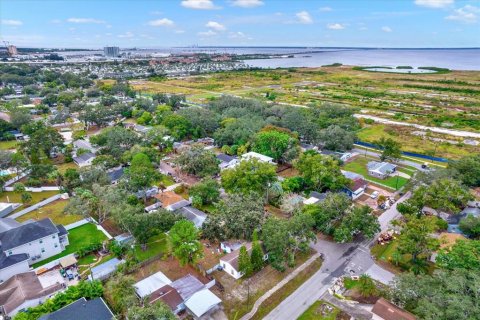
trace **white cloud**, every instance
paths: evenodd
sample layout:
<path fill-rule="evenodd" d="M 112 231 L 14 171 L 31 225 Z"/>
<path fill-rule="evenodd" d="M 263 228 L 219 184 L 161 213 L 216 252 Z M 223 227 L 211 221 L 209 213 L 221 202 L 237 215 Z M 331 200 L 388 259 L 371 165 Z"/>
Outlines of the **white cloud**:
<path fill-rule="evenodd" d="M 185 33 L 185 30 L 175 30 L 174 32 L 178 34 L 182 34 Z"/>
<path fill-rule="evenodd" d="M 296 16 L 298 20 L 298 23 L 305 24 L 312 24 L 313 22 L 313 20 L 309 12 L 305 11 L 301 11 L 301 12 L 296 13 Z"/>
<path fill-rule="evenodd" d="M 13 26 L 20 26 L 24 23 L 22 21 L 18 20 L 2 19 L 1 22 L 2 25 Z"/>
<path fill-rule="evenodd" d="M 219 7 L 215 6 L 212 0 L 183 0 L 185 1 L 181 1 L 181 5 L 186 8 L 192 9 L 203 10 L 208 10 L 219 9 Z"/>
<path fill-rule="evenodd" d="M 226 29 L 227 28 L 223 25 L 217 22 L 213 21 L 209 21 L 205 26 L 208 28 L 212 29 L 216 31 L 225 31 Z"/>
<path fill-rule="evenodd" d="M 156 27 L 162 26 L 165 27 L 170 27 L 174 25 L 174 22 L 171 20 L 167 18 L 163 18 L 161 19 L 153 20 L 148 22 L 148 25 Z"/>
<path fill-rule="evenodd" d="M 261 0 L 233 0 L 232 2 L 232 6 L 240 7 L 245 8 L 251 8 L 260 6 L 264 5 L 264 2 Z"/>
<path fill-rule="evenodd" d="M 331 24 L 327 24 L 327 28 L 329 29 L 336 30 L 340 30 L 345 29 L 345 25 L 344 24 L 336 23 L 329 23 Z"/>
<path fill-rule="evenodd" d="M 100 20 L 92 18 L 71 18 L 67 19 L 67 22 L 73 23 L 84 24 L 103 24 L 107 23 L 103 20 Z"/>
<path fill-rule="evenodd" d="M 478 7 L 473 6 L 469 5 L 465 5 L 464 7 L 457 9 L 454 10 L 453 13 L 446 17 L 445 19 L 450 20 L 459 21 L 465 23 L 476 23 L 478 20 L 478 15 L 476 15 L 480 13 L 480 8 Z"/>
<path fill-rule="evenodd" d="M 237 32 L 230 32 L 228 37 L 231 39 L 244 40 L 251 40 L 253 39 L 245 34 L 245 33 L 239 31 Z"/>
<path fill-rule="evenodd" d="M 209 31 L 202 32 L 198 32 L 199 37 L 200 36 L 207 37 L 213 36 L 218 34 L 216 32 L 212 30 L 207 30 Z"/>
<path fill-rule="evenodd" d="M 118 37 L 121 38 L 133 38 L 134 36 L 134 34 L 132 32 L 128 31 L 123 34 L 119 34 Z"/>
<path fill-rule="evenodd" d="M 415 4 L 419 6 L 422 6 L 432 8 L 445 8 L 450 6 L 453 5 L 455 0 L 415 0 Z"/>
<path fill-rule="evenodd" d="M 386 33 L 391 32 L 393 31 L 390 27 L 386 26 L 384 26 L 380 29 L 384 32 L 388 32 Z"/>
<path fill-rule="evenodd" d="M 324 12 L 329 12 L 334 10 L 330 7 L 326 6 L 327 7 L 323 7 L 319 8 L 319 11 Z"/>
<path fill-rule="evenodd" d="M 59 19 L 52 19 L 54 20 L 50 20 L 50 23 L 55 24 L 59 24 L 63 22 Z"/>

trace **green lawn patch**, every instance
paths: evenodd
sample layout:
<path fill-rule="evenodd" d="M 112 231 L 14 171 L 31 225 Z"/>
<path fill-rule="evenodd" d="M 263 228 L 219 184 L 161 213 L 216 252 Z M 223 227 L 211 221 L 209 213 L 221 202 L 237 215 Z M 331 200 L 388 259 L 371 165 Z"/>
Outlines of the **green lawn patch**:
<path fill-rule="evenodd" d="M 69 169 L 76 169 L 80 168 L 73 162 L 69 162 L 71 163 L 65 163 L 57 165 L 56 164 L 57 169 L 61 174 L 65 174 L 66 170 Z"/>
<path fill-rule="evenodd" d="M 27 205 L 23 205 L 18 208 L 13 212 L 16 212 L 22 210 L 37 203 L 53 196 L 59 193 L 59 191 L 46 191 L 42 192 L 30 192 L 32 198 L 31 202 Z M 21 193 L 18 193 L 11 191 L 8 192 L 2 192 L 0 195 L 0 202 L 2 202 L 23 203 L 21 199 Z"/>
<path fill-rule="evenodd" d="M 165 175 L 161 175 L 161 177 L 157 183 L 157 184 L 161 182 L 166 187 L 171 186 L 171 185 L 175 184 L 175 182 L 171 176 Z"/>
<path fill-rule="evenodd" d="M 341 310 L 334 306 L 324 301 L 319 300 L 309 307 L 297 320 L 336 320 Z M 325 305 L 331 307 L 331 310 Z"/>
<path fill-rule="evenodd" d="M 144 252 L 140 245 L 135 245 L 135 255 L 139 261 L 144 261 L 156 256 L 166 253 L 168 249 L 168 243 L 167 234 L 163 233 L 150 238 L 147 244 L 147 248 Z"/>
<path fill-rule="evenodd" d="M 389 177 L 385 179 L 380 179 L 373 177 L 368 174 L 367 164 L 370 160 L 359 156 L 355 160 L 344 165 L 343 169 L 349 171 L 357 173 L 362 175 L 366 179 L 376 183 L 390 187 L 394 189 L 398 189 L 405 185 L 408 181 L 408 179 L 399 176 Z M 403 171 L 401 168 L 398 170 Z"/>
<path fill-rule="evenodd" d="M 15 149 L 17 146 L 18 145 L 16 140 L 13 140 L 9 141 L 0 141 L 0 150 L 8 150 Z"/>
<path fill-rule="evenodd" d="M 50 218 L 55 224 L 59 224 L 66 225 L 82 220 L 84 217 L 80 215 L 67 214 L 63 212 L 64 208 L 68 204 L 68 200 L 57 200 L 39 209 L 26 214 L 16 219 L 17 221 L 22 222 L 32 219 L 37 221 L 46 218 Z"/>
<path fill-rule="evenodd" d="M 69 244 L 63 252 L 33 265 L 33 268 L 36 268 L 47 263 L 73 253 L 75 253 L 81 249 L 95 243 L 100 243 L 107 239 L 104 233 L 97 229 L 96 225 L 89 223 L 73 229 L 69 230 Z"/>

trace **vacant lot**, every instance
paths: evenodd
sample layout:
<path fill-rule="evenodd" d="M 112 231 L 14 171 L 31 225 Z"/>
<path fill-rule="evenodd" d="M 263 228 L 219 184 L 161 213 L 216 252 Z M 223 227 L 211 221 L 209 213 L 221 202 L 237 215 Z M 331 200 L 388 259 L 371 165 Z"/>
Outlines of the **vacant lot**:
<path fill-rule="evenodd" d="M 63 212 L 64 208 L 68 204 L 68 200 L 57 200 L 39 209 L 26 214 L 16 219 L 17 221 L 22 222 L 32 219 L 37 221 L 45 218 L 49 218 L 56 224 L 68 225 L 84 218 L 80 215 L 67 214 Z"/>
<path fill-rule="evenodd" d="M 324 301 L 320 300 L 321 301 L 317 301 L 304 312 L 297 320 L 337 320 L 350 319 L 350 317 L 334 306 Z"/>

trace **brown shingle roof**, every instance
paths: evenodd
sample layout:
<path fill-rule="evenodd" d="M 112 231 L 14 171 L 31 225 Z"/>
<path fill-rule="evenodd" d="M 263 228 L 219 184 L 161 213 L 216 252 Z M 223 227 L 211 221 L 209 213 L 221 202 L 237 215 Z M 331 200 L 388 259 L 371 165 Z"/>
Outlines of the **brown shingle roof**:
<path fill-rule="evenodd" d="M 43 288 L 35 272 L 34 271 L 18 274 L 12 277 L 0 285 L 0 306 L 3 306 L 4 310 L 8 314 L 26 301 L 36 299 L 50 295 L 62 289 L 62 285 L 58 283 L 48 287 Z"/>
<path fill-rule="evenodd" d="M 380 298 L 375 304 L 372 310 L 373 313 L 381 317 L 386 320 L 416 320 L 416 317 L 412 314 L 400 308 L 383 298 Z"/>
<path fill-rule="evenodd" d="M 162 207 L 166 207 L 181 201 L 185 199 L 179 195 L 178 195 L 172 191 L 164 191 L 166 192 L 159 193 L 153 196 L 157 199 L 162 203 Z"/>
<path fill-rule="evenodd" d="M 161 300 L 169 306 L 172 311 L 176 310 L 177 308 L 183 301 L 182 297 L 180 295 L 177 290 L 172 287 L 168 285 L 166 285 L 155 291 L 150 295 L 149 302 L 151 304 L 159 300 Z"/>

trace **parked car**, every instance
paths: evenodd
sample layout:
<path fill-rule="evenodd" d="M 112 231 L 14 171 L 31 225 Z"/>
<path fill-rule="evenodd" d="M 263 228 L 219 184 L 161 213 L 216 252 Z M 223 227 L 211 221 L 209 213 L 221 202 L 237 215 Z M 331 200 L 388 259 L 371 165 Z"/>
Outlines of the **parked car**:
<path fill-rule="evenodd" d="M 67 276 L 69 280 L 73 280 L 75 278 L 73 272 L 71 270 L 67 270 L 66 273 Z"/>
<path fill-rule="evenodd" d="M 374 191 L 370 196 L 372 199 L 376 199 L 378 197 L 379 193 L 378 191 Z"/>

